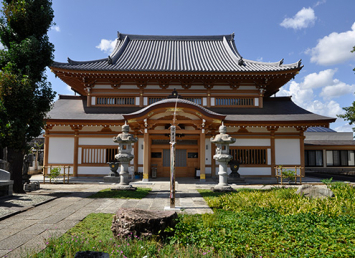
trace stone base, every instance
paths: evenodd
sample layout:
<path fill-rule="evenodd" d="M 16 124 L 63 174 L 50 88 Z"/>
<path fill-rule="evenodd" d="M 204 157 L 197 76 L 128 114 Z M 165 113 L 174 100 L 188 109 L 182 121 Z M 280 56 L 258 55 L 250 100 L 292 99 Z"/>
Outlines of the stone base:
<path fill-rule="evenodd" d="M 136 191 L 137 189 L 138 188 L 131 186 L 133 185 L 116 185 L 112 188 L 110 189 L 113 191 L 124 191 L 122 190 L 129 191 Z"/>
<path fill-rule="evenodd" d="M 0 180 L 0 197 L 5 196 L 9 196 L 13 195 L 13 182 L 14 184 L 13 180 Z"/>
<path fill-rule="evenodd" d="M 245 184 L 246 182 L 245 183 L 245 178 L 241 177 L 237 178 L 239 177 L 228 177 L 227 181 L 229 185 L 230 184 L 233 184 L 231 183 L 238 184 Z"/>
<path fill-rule="evenodd" d="M 182 209 L 182 207 L 175 206 L 177 207 L 172 208 L 169 206 L 165 206 L 164 209 L 166 211 L 181 211 Z"/>
<path fill-rule="evenodd" d="M 104 176 L 104 182 L 107 183 L 119 183 L 120 181 L 120 177 L 118 176 Z"/>
<path fill-rule="evenodd" d="M 211 187 L 211 191 L 214 192 L 231 192 L 235 190 L 230 186 L 229 185 L 225 186 L 220 186 L 218 185 L 214 187 Z"/>
<path fill-rule="evenodd" d="M 25 183 L 23 187 L 24 187 L 24 191 L 28 192 L 36 190 L 39 190 L 40 188 L 40 183 L 38 182 L 31 182 L 29 183 Z"/>

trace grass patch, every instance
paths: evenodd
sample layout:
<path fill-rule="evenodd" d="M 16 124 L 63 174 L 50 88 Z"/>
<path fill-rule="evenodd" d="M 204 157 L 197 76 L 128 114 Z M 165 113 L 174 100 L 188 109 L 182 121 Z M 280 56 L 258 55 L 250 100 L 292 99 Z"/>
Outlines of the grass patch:
<path fill-rule="evenodd" d="M 166 239 L 161 242 L 134 237 L 133 239 L 114 239 L 110 229 L 112 218 L 112 214 L 92 214 L 63 236 L 48 242 L 45 249 L 33 257 L 73 257 L 77 251 L 91 250 L 109 253 L 111 257 L 248 257 L 355 257 L 355 190 L 352 186 L 341 183 L 332 183 L 328 185 L 333 191 L 336 197 L 325 199 L 311 199 L 295 195 L 295 189 L 287 188 L 277 188 L 269 190 L 244 190 L 228 193 L 216 193 L 206 190 L 199 190 L 209 205 L 214 208 L 214 214 L 179 215 L 178 223 L 175 229 L 174 236 Z"/>
<path fill-rule="evenodd" d="M 93 251 L 109 253 L 110 257 L 181 257 L 185 258 L 204 257 L 234 257 L 230 252 L 224 252 L 219 254 L 214 252 L 213 248 L 206 248 L 200 249 L 193 246 L 182 246 L 175 244 L 169 244 L 165 245 L 154 240 L 140 239 L 138 236 L 133 239 L 122 239 L 118 240 L 114 238 L 110 228 L 113 214 L 90 214 L 81 222 L 70 230 L 60 238 L 53 238 L 46 243 L 46 248 L 39 253 L 33 255 L 29 255 L 29 257 L 39 258 L 60 257 L 70 258 L 75 256 L 76 252 L 81 251 Z"/>
<path fill-rule="evenodd" d="M 104 189 L 88 197 L 89 198 L 115 198 L 134 199 L 141 199 L 147 196 L 148 194 L 152 189 L 150 188 L 137 188 L 137 190 L 136 191 L 122 190 L 119 191 L 115 190 L 111 190 L 109 187 L 108 189 Z"/>

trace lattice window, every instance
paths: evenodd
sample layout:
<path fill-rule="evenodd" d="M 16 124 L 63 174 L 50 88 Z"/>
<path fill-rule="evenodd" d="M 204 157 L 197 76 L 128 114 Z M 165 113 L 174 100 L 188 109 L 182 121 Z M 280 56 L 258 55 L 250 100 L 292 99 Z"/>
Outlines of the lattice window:
<path fill-rule="evenodd" d="M 254 106 L 254 98 L 215 98 L 215 105 L 218 106 Z"/>
<path fill-rule="evenodd" d="M 96 104 L 99 105 L 112 105 L 125 106 L 130 105 L 128 106 L 135 105 L 135 98 L 133 97 L 96 97 Z"/>
<path fill-rule="evenodd" d="M 149 105 L 162 100 L 167 98 L 159 97 L 149 97 L 148 102 Z"/>
<path fill-rule="evenodd" d="M 195 103 L 199 105 L 203 104 L 202 103 L 202 98 L 190 97 L 186 97 L 182 98 L 185 99 Z"/>
<path fill-rule="evenodd" d="M 106 164 L 107 162 L 111 162 L 115 161 L 115 156 L 118 152 L 118 148 L 116 147 L 82 147 L 82 164 Z"/>
<path fill-rule="evenodd" d="M 266 165 L 267 163 L 267 149 L 265 148 L 237 148 L 231 147 L 230 150 L 230 155 L 232 155 L 234 161 L 235 160 L 236 160 L 240 162 L 240 164 L 247 165 Z"/>

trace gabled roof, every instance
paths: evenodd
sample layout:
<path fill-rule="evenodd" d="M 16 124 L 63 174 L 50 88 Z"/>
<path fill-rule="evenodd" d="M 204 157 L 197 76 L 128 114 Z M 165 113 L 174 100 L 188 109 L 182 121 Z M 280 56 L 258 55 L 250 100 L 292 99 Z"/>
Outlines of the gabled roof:
<path fill-rule="evenodd" d="M 85 71 L 134 71 L 179 72 L 268 72 L 279 71 L 298 70 L 302 69 L 300 61 L 292 64 L 283 65 L 283 60 L 273 63 L 260 62 L 244 59 L 238 52 L 234 40 L 234 34 L 229 35 L 207 36 L 154 36 L 123 34 L 118 33 L 117 44 L 111 55 L 103 59 L 82 62 L 74 61 L 68 58 L 68 63 L 53 62 L 52 68 L 56 68 Z"/>
<path fill-rule="evenodd" d="M 282 124 L 303 123 L 309 126 L 324 126 L 335 121 L 335 118 L 327 117 L 314 114 L 300 107 L 293 103 L 290 97 L 278 97 L 276 98 L 265 98 L 264 104 L 264 108 L 260 109 L 256 108 L 206 108 L 198 105 L 190 101 L 182 99 L 178 99 L 178 107 L 189 105 L 212 117 L 217 117 L 220 119 L 225 116 L 224 121 L 228 123 L 244 125 L 263 123 L 272 124 Z M 110 121 L 114 123 L 119 121 L 123 122 L 125 118 L 131 117 L 149 111 L 149 109 L 155 106 L 172 104 L 173 107 L 177 99 L 169 99 L 160 101 L 144 108 L 136 107 L 86 107 L 86 97 L 72 96 L 66 96 L 60 95 L 60 97 L 54 104 L 53 109 L 49 112 L 47 121 L 70 121 L 75 122 L 94 121 Z"/>

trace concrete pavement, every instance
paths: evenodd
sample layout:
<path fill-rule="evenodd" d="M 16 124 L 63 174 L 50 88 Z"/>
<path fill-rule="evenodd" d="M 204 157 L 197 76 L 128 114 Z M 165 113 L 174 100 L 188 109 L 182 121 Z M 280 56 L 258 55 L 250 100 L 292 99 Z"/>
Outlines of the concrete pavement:
<path fill-rule="evenodd" d="M 0 257 L 24 257 L 29 252 L 37 252 L 44 248 L 47 239 L 54 236 L 59 237 L 91 213 L 114 213 L 121 207 L 133 207 L 150 210 L 164 210 L 164 207 L 169 205 L 169 190 L 170 186 L 169 182 L 155 182 L 151 183 L 138 185 L 141 187 L 148 187 L 153 189 L 145 198 L 140 200 L 130 199 L 94 199 L 84 198 L 98 191 L 113 186 L 109 184 L 90 183 L 80 184 L 41 184 L 41 189 L 29 194 L 30 195 L 37 195 L 50 196 L 54 199 L 37 206 L 31 206 L 22 212 L 6 218 L 0 221 Z M 181 206 L 184 208 L 183 213 L 193 214 L 200 213 L 213 213 L 196 189 L 195 184 L 182 184 L 176 183 L 176 206 Z M 208 188 L 212 186 L 207 184 L 199 187 Z"/>

